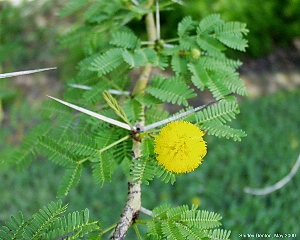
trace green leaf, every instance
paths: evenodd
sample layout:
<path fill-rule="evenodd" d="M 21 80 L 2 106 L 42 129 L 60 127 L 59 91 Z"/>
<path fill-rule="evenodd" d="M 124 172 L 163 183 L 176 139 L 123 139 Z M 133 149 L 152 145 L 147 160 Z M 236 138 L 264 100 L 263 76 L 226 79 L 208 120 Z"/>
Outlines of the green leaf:
<path fill-rule="evenodd" d="M 212 121 L 213 120 L 217 120 L 221 122 L 222 123 L 224 123 L 233 119 L 235 119 L 235 115 L 239 113 L 238 105 L 236 99 L 231 97 L 227 97 L 227 98 L 221 101 L 220 101 L 216 104 L 210 106 L 196 113 L 195 112 L 196 121 L 201 124 Z"/>
<path fill-rule="evenodd" d="M 196 96 L 193 89 L 190 89 L 189 86 L 184 83 L 179 77 L 173 78 L 163 78 L 159 76 L 153 79 L 152 78 L 151 85 L 145 90 L 149 93 L 155 97 L 165 102 L 169 102 L 175 104 L 175 103 L 179 105 L 183 104 L 185 106 L 189 105 L 188 104 L 187 99 L 192 98 Z"/>
<path fill-rule="evenodd" d="M 79 126 L 81 125 L 79 124 L 75 124 L 76 120 L 76 115 L 74 114 L 67 118 L 66 118 L 63 116 L 59 116 L 58 115 L 57 120 L 60 124 L 54 128 L 54 126 L 53 125 L 53 129 L 51 132 L 51 137 L 57 141 L 57 143 L 61 143 L 69 136 L 75 132 L 80 132 Z"/>
<path fill-rule="evenodd" d="M 161 225 L 162 229 L 163 235 L 165 238 L 165 239 L 176 240 L 186 240 L 180 233 L 178 228 L 175 222 L 171 220 L 167 220 L 169 221 L 163 221 Z"/>
<path fill-rule="evenodd" d="M 64 144 L 65 144 L 68 146 L 68 150 L 74 154 L 82 156 L 86 156 L 95 155 L 98 151 L 99 149 L 94 139 L 85 134 L 77 134 L 73 136 L 69 136 L 69 138 L 65 140 Z"/>
<path fill-rule="evenodd" d="M 237 36 L 233 35 L 229 33 L 220 33 L 216 35 L 216 38 L 221 42 L 227 46 L 233 49 L 238 50 L 245 52 L 246 47 L 248 47 L 247 41 L 248 43 L 248 41 Z"/>
<path fill-rule="evenodd" d="M 215 229 L 213 230 L 208 230 L 206 234 L 211 238 L 209 239 L 221 240 L 225 240 L 230 239 L 229 236 L 230 238 L 231 231 L 229 231 L 222 229 Z"/>
<path fill-rule="evenodd" d="M 202 129 L 208 131 L 209 136 L 210 135 L 213 135 L 219 137 L 226 137 L 227 139 L 232 138 L 236 141 L 241 141 L 241 138 L 247 136 L 247 135 L 243 130 L 239 129 L 235 129 L 227 125 L 222 124 L 221 122 L 217 120 L 212 120 L 214 121 L 206 122 L 203 124 L 201 126 Z"/>
<path fill-rule="evenodd" d="M 105 181 L 110 181 L 112 172 L 111 171 L 111 163 L 112 159 L 111 154 L 109 154 L 106 152 L 96 155 L 93 161 L 94 162 L 96 162 L 93 165 L 93 176 L 96 182 L 97 183 L 102 187 Z"/>
<path fill-rule="evenodd" d="M 200 240 L 207 239 L 207 235 L 204 230 L 194 227 L 190 227 L 185 225 L 180 222 L 180 223 L 177 224 L 178 230 L 179 228 L 180 233 L 185 239 L 194 240 Z"/>
<path fill-rule="evenodd" d="M 206 34 L 212 32 L 219 26 L 223 24 L 223 20 L 220 19 L 220 14 L 212 14 L 204 18 L 200 21 L 199 26 L 197 30 L 198 34 Z"/>
<path fill-rule="evenodd" d="M 223 55 L 222 51 L 225 51 L 226 49 L 223 44 L 213 37 L 205 35 L 206 36 L 200 36 L 196 41 L 199 47 L 207 52 L 209 55 L 218 57 L 222 57 Z"/>
<path fill-rule="evenodd" d="M 96 58 L 89 69 L 92 71 L 97 71 L 99 77 L 106 74 L 110 72 L 116 68 L 123 62 L 123 58 L 122 56 L 123 50 L 118 48 L 114 48 L 112 49 L 111 49 L 106 52 L 99 57 Z"/>
<path fill-rule="evenodd" d="M 156 174 L 157 177 L 161 179 L 164 183 L 169 183 L 169 181 L 172 185 L 176 180 L 176 174 L 173 173 L 168 171 L 163 167 L 161 165 L 157 165 Z"/>
<path fill-rule="evenodd" d="M 217 72 L 213 72 L 215 73 L 210 74 L 210 80 L 207 84 L 207 88 L 209 89 L 216 100 L 219 100 L 223 98 L 227 95 L 231 93 L 231 92 L 227 85 L 222 78 L 222 73 Z"/>
<path fill-rule="evenodd" d="M 173 71 L 174 71 L 176 75 L 183 74 L 187 73 L 187 59 L 185 57 L 181 56 L 178 54 L 174 54 L 172 57 L 171 62 L 171 66 Z"/>
<path fill-rule="evenodd" d="M 112 44 L 118 47 L 122 47 L 128 49 L 132 49 L 139 48 L 141 44 L 141 42 L 140 40 L 135 34 L 130 31 L 124 32 L 117 32 L 112 34 L 112 39 L 110 42 L 110 44 Z"/>
<path fill-rule="evenodd" d="M 163 204 L 158 206 L 153 209 L 152 214 L 153 218 L 167 218 L 167 213 L 171 208 L 170 204 Z"/>
<path fill-rule="evenodd" d="M 0 232 L 0 238 L 4 240 L 18 239 L 22 239 L 23 238 L 23 234 L 25 227 L 30 223 L 24 219 L 22 212 L 18 212 L 18 215 L 16 216 L 11 216 L 11 217 L 10 221 L 5 222 L 5 224 L 1 227 Z"/>
<path fill-rule="evenodd" d="M 212 212 L 211 212 L 204 210 L 199 210 L 194 209 L 190 210 L 187 210 L 182 213 L 180 219 L 182 223 L 188 226 L 194 226 L 201 229 L 207 229 L 219 227 L 221 225 L 220 221 L 222 218 L 219 214 Z"/>
<path fill-rule="evenodd" d="M 165 56 L 159 55 L 158 55 L 156 51 L 150 48 L 147 48 L 143 49 L 143 52 L 146 56 L 148 60 L 148 62 L 152 64 L 152 66 L 157 66 L 162 69 L 164 69 L 165 68 L 167 64 L 167 59 L 163 57 Z"/>
<path fill-rule="evenodd" d="M 113 157 L 116 163 L 119 164 L 126 160 L 130 160 L 131 162 L 132 154 L 132 140 L 127 140 L 120 143 L 113 148 Z"/>
<path fill-rule="evenodd" d="M 153 219 L 147 222 L 148 229 L 148 235 L 162 236 L 166 239 L 193 239 L 197 240 L 204 239 L 216 239 L 212 237 L 219 237 L 223 236 L 226 240 L 229 236 L 227 231 L 220 233 L 218 229 L 212 229 L 221 225 L 220 221 L 222 216 L 213 212 L 209 212 L 204 210 L 198 210 L 196 206 L 192 206 L 190 210 L 187 205 L 184 205 L 173 208 L 167 205 L 163 205 L 153 209 L 152 214 Z"/>
<path fill-rule="evenodd" d="M 149 63 L 152 63 L 153 66 L 157 66 L 160 64 L 159 61 L 158 57 L 156 53 L 153 49 L 146 48 L 144 49 L 138 49 L 136 50 L 132 53 L 127 50 L 124 50 L 122 55 L 125 62 L 127 62 L 130 66 L 132 68 L 137 68 L 143 66 L 144 66 Z"/>
<path fill-rule="evenodd" d="M 152 139 L 146 138 L 142 141 L 141 145 L 142 155 L 143 156 L 147 158 L 151 156 L 153 156 L 154 152 L 154 140 Z"/>
<path fill-rule="evenodd" d="M 188 16 L 184 18 L 179 22 L 177 31 L 179 36 L 182 37 L 189 34 L 189 32 L 195 28 L 195 20 L 194 22 L 190 16 Z"/>
<path fill-rule="evenodd" d="M 230 34 L 237 37 L 241 38 L 249 32 L 249 31 L 250 30 L 246 29 L 246 25 L 245 23 L 235 22 L 227 22 L 217 27 L 215 31 L 217 35 L 221 33 L 224 34 Z"/>
<path fill-rule="evenodd" d="M 150 108 L 159 104 L 163 104 L 163 101 L 162 101 L 158 99 L 152 95 L 148 93 L 142 93 L 144 94 L 139 94 L 135 95 L 135 96 L 134 100 L 135 99 L 142 104 L 149 108 Z"/>
<path fill-rule="evenodd" d="M 105 91 L 103 92 L 103 96 L 105 100 L 107 103 L 121 119 L 129 125 L 131 126 L 131 124 L 122 108 L 119 105 L 117 101 L 109 92 Z"/>
<path fill-rule="evenodd" d="M 151 108 L 147 109 L 145 114 L 146 124 L 147 125 L 160 121 L 169 117 L 170 115 L 168 111 L 164 110 L 162 106 L 158 106 L 155 108 Z"/>
<path fill-rule="evenodd" d="M 44 102 L 43 103 L 41 113 L 44 117 L 49 118 L 51 118 L 58 115 L 58 116 L 62 116 L 65 118 L 70 118 L 72 115 L 72 110 L 69 108 L 57 102 L 50 99 L 48 99 Z"/>
<path fill-rule="evenodd" d="M 72 168 L 67 169 L 65 174 L 60 185 L 58 189 L 58 194 L 57 192 L 58 197 L 62 197 L 67 195 L 71 189 L 76 187 L 79 182 L 81 174 L 82 169 L 82 165 L 80 164 L 76 164 L 76 166 Z"/>
<path fill-rule="evenodd" d="M 126 99 L 123 106 L 123 109 L 130 122 L 134 122 L 139 121 L 142 119 L 142 106 L 140 102 L 135 99 L 134 99 L 128 98 L 130 99 Z"/>
<path fill-rule="evenodd" d="M 241 65 L 239 61 L 232 60 L 225 57 L 225 55 L 222 55 L 217 57 L 207 56 L 202 56 L 199 60 L 199 64 L 202 64 L 203 67 L 208 70 L 213 70 L 224 71 L 228 72 L 231 71 L 235 71 L 235 68 L 239 67 Z"/>
<path fill-rule="evenodd" d="M 57 239 L 60 237 L 64 236 L 71 240 L 72 239 L 80 239 L 89 233 L 96 230 L 99 230 L 99 227 L 98 222 L 90 220 L 89 216 L 89 212 L 87 208 L 84 210 L 80 212 L 76 211 L 73 212 L 68 214 L 68 215 L 58 219 L 58 220 L 53 226 L 53 230 L 47 233 L 45 238 L 48 239 Z"/>
<path fill-rule="evenodd" d="M 192 75 L 191 80 L 193 83 L 199 90 L 203 91 L 208 82 L 211 81 L 208 73 L 204 68 L 200 62 L 195 63 L 197 64 L 190 63 L 188 64 L 188 68 Z"/>
<path fill-rule="evenodd" d="M 238 75 L 239 75 L 237 72 L 233 71 L 228 72 L 224 71 L 222 72 L 227 75 L 224 75 L 223 80 L 227 85 L 228 87 L 232 92 L 240 95 L 243 96 L 247 95 L 248 93 L 246 89 L 245 85 L 243 81 Z"/>
<path fill-rule="evenodd" d="M 136 183 L 141 182 L 146 185 L 149 185 L 149 181 L 152 181 L 156 173 L 156 164 L 151 157 L 144 157 L 145 156 L 133 160 L 130 169 L 130 175 L 133 180 L 133 183 Z"/>
<path fill-rule="evenodd" d="M 21 145 L 21 149 L 20 150 L 15 152 L 13 156 L 14 161 L 20 170 L 26 168 L 31 162 L 35 157 L 37 153 L 41 135 L 48 135 L 52 127 L 50 121 L 44 121 L 43 123 L 30 130 L 25 137 Z"/>
<path fill-rule="evenodd" d="M 84 92 L 82 96 L 83 100 L 84 103 L 90 105 L 95 103 L 99 103 L 103 98 L 102 94 L 104 90 L 105 90 L 108 88 L 108 84 L 104 81 L 100 81 L 100 82 L 96 84 L 91 86 L 91 90 L 88 90 Z M 99 79 L 98 76 L 97 78 Z"/>
<path fill-rule="evenodd" d="M 97 144 L 98 147 L 99 145 L 99 149 L 103 148 L 114 142 L 118 140 L 118 130 L 117 130 L 114 128 L 105 128 L 101 127 L 98 131 L 99 132 L 95 138 L 95 140 Z"/>
<path fill-rule="evenodd" d="M 48 156 L 51 161 L 56 164 L 66 167 L 75 166 L 76 157 L 71 153 L 66 150 L 63 146 L 54 139 L 49 136 L 43 136 L 42 138 L 41 136 L 41 141 L 39 142 L 39 146 L 41 149 L 41 153 L 44 155 Z"/>
<path fill-rule="evenodd" d="M 167 218 L 170 219 L 176 220 L 180 220 L 181 218 L 182 213 L 184 213 L 184 212 L 189 210 L 188 206 L 186 205 L 180 205 L 182 206 L 173 207 L 175 208 L 170 208 L 167 213 Z"/>
<path fill-rule="evenodd" d="M 147 64 L 147 59 L 144 54 L 143 55 L 141 51 L 137 51 L 133 53 L 128 52 L 130 51 L 125 50 L 122 55 L 125 62 L 128 63 L 131 68 L 137 68 L 143 66 Z"/>
<path fill-rule="evenodd" d="M 195 36 L 189 37 L 191 36 L 182 36 L 179 40 L 179 45 L 180 47 L 176 49 L 180 51 L 181 51 L 185 52 L 183 51 L 190 51 L 192 49 L 197 49 L 199 48 L 197 42 L 196 43 L 197 38 Z M 176 47 L 176 45 L 174 48 L 175 51 Z"/>
<path fill-rule="evenodd" d="M 102 56 L 102 54 L 98 52 L 82 60 L 78 63 L 79 71 L 79 72 L 75 79 L 76 81 L 76 83 L 88 85 L 97 83 L 99 79 L 99 78 L 95 72 L 91 71 L 90 68 L 93 63 L 97 59 Z"/>
<path fill-rule="evenodd" d="M 42 237 L 45 231 L 46 232 L 49 227 L 52 224 L 57 220 L 58 216 L 65 212 L 67 207 L 67 205 L 63 206 L 61 201 L 60 199 L 57 203 L 53 202 L 52 202 L 43 208 L 39 210 L 39 213 L 37 213 L 33 216 L 29 226 L 25 229 L 24 234 L 24 239 L 41 239 L 44 237 Z"/>
<path fill-rule="evenodd" d="M 146 236 L 145 240 L 163 240 L 163 237 L 160 235 L 156 234 L 152 234 L 148 232 Z"/>

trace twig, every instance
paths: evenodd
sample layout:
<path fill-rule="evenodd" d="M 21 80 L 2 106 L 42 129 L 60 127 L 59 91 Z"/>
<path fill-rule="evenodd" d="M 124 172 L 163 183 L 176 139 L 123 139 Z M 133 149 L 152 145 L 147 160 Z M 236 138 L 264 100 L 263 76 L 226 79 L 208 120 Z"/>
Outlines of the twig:
<path fill-rule="evenodd" d="M 286 176 L 281 180 L 275 184 L 271 186 L 261 189 L 254 189 L 247 187 L 244 190 L 246 193 L 254 195 L 266 195 L 277 190 L 281 188 L 285 185 L 291 180 L 298 170 L 300 166 L 300 154 L 297 160 L 291 170 L 287 176 Z"/>

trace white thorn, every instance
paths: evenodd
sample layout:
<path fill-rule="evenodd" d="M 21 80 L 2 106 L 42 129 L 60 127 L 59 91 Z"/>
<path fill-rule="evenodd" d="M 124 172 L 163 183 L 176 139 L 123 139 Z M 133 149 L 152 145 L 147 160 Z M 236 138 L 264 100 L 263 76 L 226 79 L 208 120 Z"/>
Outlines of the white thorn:
<path fill-rule="evenodd" d="M 8 73 L 0 74 L 0 78 L 5 78 L 17 76 L 30 74 L 39 72 L 51 70 L 56 69 L 56 67 L 52 67 L 54 68 L 49 68 L 37 69 L 33 70 L 21 71 Z"/>
<path fill-rule="evenodd" d="M 81 107 L 75 105 L 64 101 L 47 95 L 50 98 L 65 105 L 74 109 L 81 112 L 96 118 L 109 123 L 120 127 L 128 130 L 132 130 L 132 129 L 129 125 L 119 121 L 113 119 L 102 115 L 91 111 Z"/>
<path fill-rule="evenodd" d="M 70 84 L 72 83 L 68 84 L 68 86 L 75 88 L 86 90 L 90 90 L 93 88 L 85 85 L 77 84 Z"/>
<path fill-rule="evenodd" d="M 202 109 L 213 103 L 215 103 L 215 101 L 212 102 L 195 108 L 179 114 L 174 115 L 168 118 L 157 122 L 146 126 L 144 127 L 144 131 L 146 131 L 160 126 L 168 123 L 179 119 L 189 115 Z"/>

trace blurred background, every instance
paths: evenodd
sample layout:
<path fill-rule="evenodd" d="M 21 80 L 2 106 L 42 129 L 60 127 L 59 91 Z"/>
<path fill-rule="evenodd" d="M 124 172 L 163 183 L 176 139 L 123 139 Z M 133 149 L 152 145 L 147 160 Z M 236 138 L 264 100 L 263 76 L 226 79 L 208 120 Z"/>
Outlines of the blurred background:
<path fill-rule="evenodd" d="M 274 184 L 287 175 L 292 168 L 300 152 L 300 0 L 254 0 L 250 1 L 232 0 L 188 0 L 183 7 L 178 6 L 175 15 L 173 11 L 162 13 L 162 36 L 174 37 L 176 33 L 177 24 L 184 16 L 190 15 L 196 20 L 213 13 L 220 13 L 223 20 L 245 22 L 250 32 L 247 37 L 250 45 L 246 53 L 228 53 L 234 58 L 240 58 L 244 64 L 239 70 L 249 92 L 249 96 L 241 99 L 241 111 L 233 125 L 246 131 L 248 136 L 239 142 L 207 136 L 209 151 L 202 165 L 195 172 L 179 177 L 174 185 L 166 185 L 155 180 L 143 189 L 143 206 L 150 209 L 154 208 L 158 202 L 169 203 L 174 206 L 181 204 L 197 204 L 200 208 L 220 213 L 223 217 L 223 228 L 232 230 L 232 239 L 240 239 L 239 234 L 273 233 L 284 234 L 300 234 L 299 226 L 300 218 L 299 192 L 300 182 L 300 172 L 286 185 L 277 191 L 263 196 L 250 195 L 244 192 L 244 187 L 263 188 Z M 84 56 L 84 48 L 67 48 L 61 44 L 62 36 L 76 26 L 82 24 L 80 13 L 64 18 L 58 16 L 59 10 L 66 4 L 67 0 L 33 0 L 31 1 L 0 1 L 0 73 L 57 66 L 57 70 L 36 74 L 5 79 L 0 79 L 0 222 L 2 223 L 20 210 L 28 217 L 48 203 L 56 200 L 56 193 L 63 170 L 42 157 L 35 161 L 25 170 L 19 171 L 11 166 L 11 158 L 20 145 L 26 132 L 39 121 L 38 111 L 46 95 L 56 95 L 64 90 L 65 82 L 76 75 L 76 65 Z M 95 185 L 90 173 L 86 170 L 78 187 L 72 191 L 63 201 L 69 204 L 69 210 L 81 210 L 88 206 L 92 217 L 102 220 L 105 228 L 117 220 L 125 202 L 127 185 L 125 178 L 120 172 L 114 175 L 112 183 L 108 183 L 101 189 Z"/>

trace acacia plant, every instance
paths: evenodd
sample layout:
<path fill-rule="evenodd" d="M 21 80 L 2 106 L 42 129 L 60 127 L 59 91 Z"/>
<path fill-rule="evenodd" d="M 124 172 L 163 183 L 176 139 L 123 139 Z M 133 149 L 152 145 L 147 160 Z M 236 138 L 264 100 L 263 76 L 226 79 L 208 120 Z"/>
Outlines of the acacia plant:
<path fill-rule="evenodd" d="M 239 140 L 246 135 L 242 130 L 230 127 L 227 123 L 234 119 L 239 110 L 235 95 L 246 95 L 245 87 L 236 70 L 241 64 L 240 60 L 230 59 L 225 54 L 228 48 L 244 52 L 248 42 L 243 37 L 248 33 L 245 24 L 237 22 L 224 22 L 217 13 L 198 21 L 186 16 L 178 24 L 176 39 L 161 35 L 159 13 L 169 8 L 178 1 L 128 0 L 94 1 L 73 0 L 61 11 L 61 15 L 66 16 L 80 11 L 84 19 L 83 24 L 62 38 L 62 43 L 74 49 L 83 48 L 86 56 L 78 65 L 79 72 L 76 77 L 68 82 L 64 101 L 53 97 L 45 103 L 43 114 L 49 121 L 45 121 L 34 129 L 23 142 L 22 150 L 16 156 L 16 162 L 21 166 L 27 166 L 36 154 L 41 154 L 66 170 L 57 193 L 59 197 L 65 196 L 79 183 L 82 168 L 90 168 L 97 188 L 110 181 L 115 171 L 124 171 L 128 181 L 128 196 L 119 220 L 112 228 L 102 229 L 97 221 L 88 219 L 88 210 L 72 213 L 67 216 L 61 216 L 66 208 L 61 201 L 50 204 L 26 221 L 21 213 L 6 224 L 0 232 L 3 239 L 19 238 L 32 239 L 76 239 L 87 234 L 93 239 L 98 239 L 102 236 L 113 239 L 124 239 L 129 228 L 133 226 L 139 240 L 142 238 L 137 225 L 147 225 L 146 239 L 229 239 L 230 231 L 219 229 L 221 217 L 219 214 L 198 209 L 198 207 L 159 205 L 151 211 L 142 207 L 142 185 L 147 184 L 156 177 L 167 184 L 173 184 L 178 175 L 188 173 L 198 168 L 210 147 L 205 141 L 205 134 Z M 210 91 L 215 100 L 206 106 L 192 107 L 188 101 L 197 98 L 206 88 Z M 163 107 L 165 103 L 171 103 L 182 108 L 179 113 L 172 116 Z M 147 214 L 148 218 L 140 219 L 140 214 Z M 135 80 L 133 72 L 138 72 L 138 76 Z M 144 22 L 144 33 L 141 27 Z"/>

